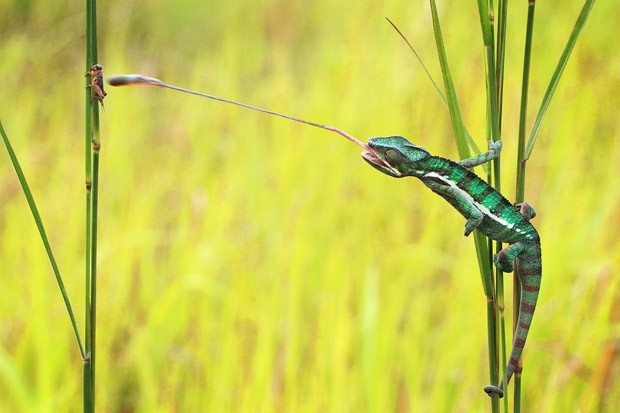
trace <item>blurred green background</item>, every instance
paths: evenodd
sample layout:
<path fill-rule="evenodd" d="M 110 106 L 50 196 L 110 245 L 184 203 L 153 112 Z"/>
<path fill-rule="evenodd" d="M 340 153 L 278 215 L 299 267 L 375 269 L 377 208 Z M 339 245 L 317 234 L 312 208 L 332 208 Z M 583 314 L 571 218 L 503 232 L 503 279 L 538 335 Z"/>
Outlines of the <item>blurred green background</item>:
<path fill-rule="evenodd" d="M 370 168 L 359 158 L 359 148 L 328 132 L 167 90 L 109 87 L 102 116 L 97 393 L 99 412 L 467 412 L 488 410 L 489 402 L 482 389 L 488 382 L 485 301 L 472 241 L 462 236 L 464 218 L 415 179 L 394 180 Z M 437 80 L 441 80 L 427 2 L 317 1 L 113 1 L 99 2 L 99 56 L 106 75 L 139 72 L 172 83 L 340 127 L 363 140 L 370 136 L 401 134 L 441 156 L 457 157 L 449 116 L 416 60 L 383 17 L 390 17 L 417 48 Z M 594 9 L 573 54 L 547 116 L 528 168 L 526 198 L 538 211 L 535 222 L 543 241 L 544 277 L 539 304 L 525 353 L 524 412 L 617 411 L 620 407 L 620 291 L 618 274 L 620 218 L 619 145 L 620 62 L 616 37 L 620 6 L 601 0 Z M 34 192 L 80 322 L 83 318 L 84 194 L 84 6 L 81 2 L 6 0 L 0 3 L 0 115 Z M 81 359 L 51 270 L 6 152 L 0 152 L 0 387 L 1 412 L 76 412 L 81 410 Z M 474 2 L 441 1 L 440 10 L 447 50 L 466 125 L 481 147 L 485 147 L 484 66 L 477 10 Z M 538 3 L 532 63 L 530 117 L 531 122 L 582 2 Z M 510 2 L 504 120 L 503 193 L 513 200 L 516 140 L 526 2 Z"/>

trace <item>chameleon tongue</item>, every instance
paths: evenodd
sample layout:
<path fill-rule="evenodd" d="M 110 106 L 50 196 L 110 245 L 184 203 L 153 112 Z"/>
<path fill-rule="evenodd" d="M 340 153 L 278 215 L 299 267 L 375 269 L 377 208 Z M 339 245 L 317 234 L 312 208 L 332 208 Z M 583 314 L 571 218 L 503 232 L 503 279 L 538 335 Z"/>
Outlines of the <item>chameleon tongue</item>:
<path fill-rule="evenodd" d="M 256 111 L 280 117 L 330 131 L 340 135 L 363 149 L 365 153 L 369 153 L 388 169 L 399 175 L 401 174 L 394 169 L 391 165 L 379 158 L 371 148 L 359 140 L 338 128 L 309 121 L 299 118 L 287 115 L 235 101 L 183 88 L 165 83 L 158 79 L 137 74 L 130 74 L 126 75 L 121 75 L 111 76 L 108 80 L 109 84 L 113 86 L 141 85 L 148 86 L 161 87 L 195 95 L 222 102 L 238 106 Z"/>

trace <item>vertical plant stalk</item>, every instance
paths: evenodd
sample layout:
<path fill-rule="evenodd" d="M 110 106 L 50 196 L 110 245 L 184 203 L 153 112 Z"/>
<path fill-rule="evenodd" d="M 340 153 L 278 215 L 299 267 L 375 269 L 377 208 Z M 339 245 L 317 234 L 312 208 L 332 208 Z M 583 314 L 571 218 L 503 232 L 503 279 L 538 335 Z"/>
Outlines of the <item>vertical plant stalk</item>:
<path fill-rule="evenodd" d="M 519 122 L 517 154 L 517 169 L 515 203 L 519 203 L 524 202 L 525 186 L 525 172 L 526 162 L 524 158 L 528 95 L 531 58 L 531 53 L 533 38 L 533 32 L 535 12 L 535 0 L 529 0 L 524 51 L 524 57 Z M 523 356 L 519 361 L 515 371 L 514 384 L 514 412 L 520 412 L 521 408 L 522 380 Z M 516 268 L 513 274 L 513 307 L 515 310 L 513 314 L 513 336 L 516 329 L 518 320 L 518 311 L 520 304 L 520 294 L 521 288 Z"/>
<path fill-rule="evenodd" d="M 542 121 L 566 66 L 571 53 L 593 7 L 595 0 L 586 0 L 583 6 L 552 76 L 526 142 L 525 136 L 528 90 L 531 47 L 533 35 L 533 28 L 535 5 L 535 0 L 528 0 L 528 14 L 525 51 L 522 88 L 522 95 L 520 113 L 517 167 L 516 202 L 524 202 L 526 163 L 532 153 L 540 128 Z M 514 411 L 517 413 L 521 411 L 520 401 L 521 397 L 522 361 L 520 361 L 515 372 L 515 400 Z M 520 286 L 515 273 L 515 308 L 519 307 L 519 298 Z"/>
<path fill-rule="evenodd" d="M 495 68 L 495 78 L 497 106 L 497 126 L 498 136 L 502 137 L 503 101 L 505 57 L 505 52 L 507 21 L 507 12 L 508 4 L 507 0 L 499 0 L 498 5 L 497 34 Z M 500 329 L 499 334 L 501 338 L 501 365 L 506 366 L 507 355 L 506 352 L 506 333 L 504 289 L 504 277 L 502 272 L 497 269 L 497 286 L 498 310 L 500 313 Z M 496 183 L 499 191 L 500 185 L 500 175 L 499 164 L 496 164 L 498 168 L 497 171 Z M 503 403 L 504 407 L 504 411 L 508 412 L 508 397 L 505 397 Z M 501 251 L 501 243 L 497 243 L 497 252 Z M 505 370 L 503 382 L 508 382 Z M 493 74 L 488 75 L 493 76 Z"/>
<path fill-rule="evenodd" d="M 483 284 L 484 291 L 487 301 L 488 350 L 490 371 L 490 383 L 498 383 L 497 356 L 497 347 L 495 307 L 495 298 L 493 276 L 489 249 L 486 237 L 478 231 L 474 231 L 475 246 Z M 430 0 L 430 5 L 436 44 L 445 88 L 452 125 L 460 158 L 463 159 L 469 156 L 465 131 L 454 86 L 452 80 L 446 54 L 435 0 Z M 499 412 L 499 399 L 495 396 L 491 400 L 492 412 Z"/>
<path fill-rule="evenodd" d="M 496 67 L 495 77 L 497 88 L 498 114 L 498 127 L 500 136 L 502 136 L 503 103 L 503 87 L 505 63 L 505 49 L 506 37 L 508 0 L 499 0 L 498 5 L 497 30 L 496 55 Z"/>
<path fill-rule="evenodd" d="M 507 14 L 508 4 L 507 0 L 498 0 L 496 48 L 495 53 L 495 73 L 490 73 L 489 76 L 495 76 L 495 94 L 497 102 L 497 119 L 496 121 L 498 137 L 502 138 L 503 101 L 505 58 L 506 44 Z M 504 287 L 504 276 L 502 272 L 497 269 L 497 284 L 498 310 L 500 314 L 499 333 L 501 340 L 501 365 L 506 366 L 507 357 L 506 350 L 506 333 Z M 500 164 L 496 163 L 497 168 L 496 182 L 496 188 L 500 190 Z M 508 397 L 505 397 L 503 403 L 504 411 L 508 412 Z M 500 251 L 502 246 L 501 243 L 496 243 L 496 252 Z M 504 376 L 503 383 L 507 382 L 506 372 L 504 369 Z"/>
<path fill-rule="evenodd" d="M 478 8 L 484 48 L 485 71 L 487 102 L 487 129 L 493 141 L 501 140 L 500 130 L 501 126 L 501 99 L 499 93 L 502 89 L 502 84 L 497 82 L 504 78 L 498 79 L 495 58 L 495 44 L 493 35 L 494 31 L 493 25 L 494 19 L 493 10 L 489 8 L 488 2 L 484 0 L 478 0 Z M 489 357 L 491 383 L 496 382 L 499 372 L 499 365 L 506 366 L 506 351 L 504 305 L 504 290 L 503 273 L 496 269 L 495 280 L 495 302 L 492 310 L 494 315 L 493 332 L 495 336 L 495 354 L 494 358 Z M 497 191 L 501 193 L 501 169 L 500 156 L 493 161 L 493 180 L 489 179 Z M 499 399 L 496 395 L 492 397 L 492 411 L 499 411 Z M 501 242 L 495 242 L 495 252 L 498 253 L 502 248 Z M 492 255 L 493 243 L 489 241 L 489 255 Z M 501 23 L 505 30 L 505 17 Z M 498 334 L 502 345 L 498 347 Z M 497 355 L 501 354 L 501 360 Z M 506 405 L 506 398 L 503 403 Z M 500 40 L 504 40 L 503 35 Z"/>
<path fill-rule="evenodd" d="M 90 273 L 91 259 L 90 248 L 91 234 L 90 230 L 91 210 L 92 172 L 91 149 L 90 142 L 92 130 L 91 104 L 92 96 L 92 92 L 89 88 L 89 83 L 87 79 L 85 87 L 85 141 L 84 145 L 85 175 L 85 280 L 84 308 L 86 337 L 85 336 L 87 354 L 84 358 L 83 369 L 83 412 L 94 411 L 94 398 L 92 385 L 91 354 L 91 330 L 90 313 L 91 309 L 90 300 L 91 276 Z M 91 57 L 90 37 L 91 29 L 91 2 L 86 0 L 86 65 L 85 69 L 87 72 L 94 63 L 94 58 Z"/>
<path fill-rule="evenodd" d="M 464 159 L 470 156 L 466 135 L 453 82 L 452 81 L 442 36 L 435 0 L 430 0 L 432 18 L 433 22 L 437 50 L 442 72 L 451 121 L 456 140 L 456 144 L 460 159 Z M 491 262 L 486 245 L 486 238 L 478 231 L 474 231 L 476 250 L 482 276 L 484 290 L 488 297 L 493 295 L 493 285 L 491 267 Z"/>
<path fill-rule="evenodd" d="M 97 249 L 98 175 L 100 140 L 99 129 L 99 104 L 97 100 L 92 98 L 93 92 L 89 86 L 87 78 L 85 98 L 85 165 L 86 209 L 85 294 L 86 353 L 83 370 L 84 412 L 94 412 L 95 400 L 96 333 L 96 297 L 97 275 Z M 96 20 L 96 0 L 86 0 L 86 72 L 98 61 Z"/>

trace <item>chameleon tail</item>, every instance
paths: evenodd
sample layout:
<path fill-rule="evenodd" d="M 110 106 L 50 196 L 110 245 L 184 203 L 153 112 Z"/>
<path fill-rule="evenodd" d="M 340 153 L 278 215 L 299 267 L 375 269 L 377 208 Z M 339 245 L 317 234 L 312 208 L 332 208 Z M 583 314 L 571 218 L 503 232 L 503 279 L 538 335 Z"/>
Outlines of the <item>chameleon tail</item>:
<path fill-rule="evenodd" d="M 529 245 L 517 258 L 517 271 L 521 284 L 521 299 L 518 320 L 512 348 L 509 360 L 506 369 L 506 374 L 508 384 L 515 371 L 522 354 L 530 327 L 539 293 L 542 272 L 540 248 L 536 245 Z M 485 386 L 484 391 L 491 396 L 496 393 L 500 398 L 503 397 L 503 392 L 504 386 L 502 381 L 499 386 Z"/>

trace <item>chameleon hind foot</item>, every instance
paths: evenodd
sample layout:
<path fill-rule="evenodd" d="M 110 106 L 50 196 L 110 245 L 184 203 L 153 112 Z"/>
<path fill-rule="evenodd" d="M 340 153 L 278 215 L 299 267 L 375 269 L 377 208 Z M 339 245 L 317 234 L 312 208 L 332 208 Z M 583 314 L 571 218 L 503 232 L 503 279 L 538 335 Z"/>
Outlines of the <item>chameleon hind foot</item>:
<path fill-rule="evenodd" d="M 508 273 L 513 272 L 514 268 L 513 262 L 505 256 L 504 250 L 501 250 L 499 254 L 494 254 L 493 259 L 495 267 L 504 273 Z"/>
<path fill-rule="evenodd" d="M 522 203 L 515 204 L 515 206 L 516 210 L 525 218 L 528 220 L 528 221 L 536 216 L 536 212 L 535 209 L 529 204 L 524 202 Z"/>
<path fill-rule="evenodd" d="M 496 267 L 503 272 L 507 272 L 508 273 L 514 271 L 514 262 L 515 258 L 525 250 L 524 244 L 517 242 L 506 247 L 493 256 L 493 260 Z"/>
<path fill-rule="evenodd" d="M 526 202 L 519 202 L 521 203 L 515 204 L 515 207 L 524 218 L 528 220 L 528 221 L 536 216 L 536 211 L 533 206 L 532 206 Z"/>
<path fill-rule="evenodd" d="M 500 399 L 503 398 L 504 394 L 502 388 L 497 386 L 490 385 L 484 387 L 484 391 L 491 397 L 496 394 Z"/>

